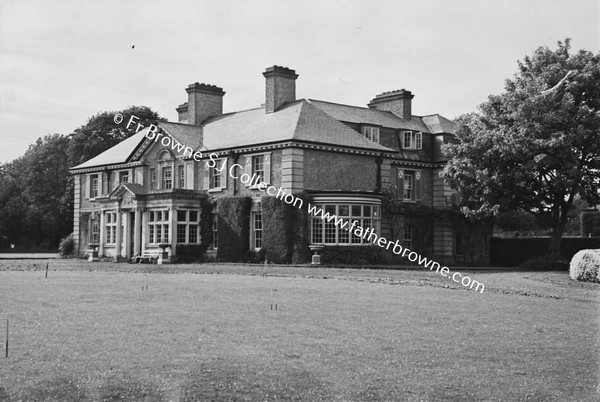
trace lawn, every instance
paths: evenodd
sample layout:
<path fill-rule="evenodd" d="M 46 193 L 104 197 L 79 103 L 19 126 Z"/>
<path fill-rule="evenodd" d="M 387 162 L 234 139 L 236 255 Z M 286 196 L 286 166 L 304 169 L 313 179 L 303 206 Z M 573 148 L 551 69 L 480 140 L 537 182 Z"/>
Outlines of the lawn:
<path fill-rule="evenodd" d="M 211 265 L 156 267 L 74 261 L 53 262 L 47 279 L 41 262 L 3 262 L 0 266 L 0 341 L 4 341 L 6 315 L 10 320 L 9 358 L 0 357 L 0 400 L 143 400 L 147 401 L 264 400 L 596 400 L 599 368 L 599 285 L 570 282 L 564 272 L 495 273 L 469 273 L 487 286 L 483 294 L 455 287 L 427 271 L 376 271 L 271 267 L 264 273 L 261 267 Z"/>

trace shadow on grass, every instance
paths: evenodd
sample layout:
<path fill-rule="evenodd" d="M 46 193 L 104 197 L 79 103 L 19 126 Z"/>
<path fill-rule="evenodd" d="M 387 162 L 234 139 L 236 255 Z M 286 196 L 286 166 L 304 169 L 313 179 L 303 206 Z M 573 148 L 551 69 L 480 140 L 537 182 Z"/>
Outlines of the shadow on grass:
<path fill-rule="evenodd" d="M 277 370 L 270 366 L 265 372 L 263 367 L 228 367 L 203 365 L 189 372 L 186 379 L 180 387 L 181 395 L 180 401 L 187 402 L 205 400 L 308 400 L 316 401 L 333 399 L 332 389 L 308 370 L 297 369 L 288 367 L 281 370 Z"/>

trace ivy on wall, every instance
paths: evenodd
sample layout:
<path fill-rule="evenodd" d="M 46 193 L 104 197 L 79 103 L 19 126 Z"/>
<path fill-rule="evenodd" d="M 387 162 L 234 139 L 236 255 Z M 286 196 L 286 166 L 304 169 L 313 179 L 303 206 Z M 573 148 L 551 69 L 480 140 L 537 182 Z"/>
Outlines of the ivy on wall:
<path fill-rule="evenodd" d="M 299 193 L 294 195 L 303 201 L 303 210 L 274 197 L 267 196 L 263 196 L 261 200 L 263 221 L 263 248 L 264 254 L 268 261 L 276 263 L 304 263 L 310 261 L 310 251 L 308 247 L 309 229 L 309 221 L 308 214 L 305 207 L 308 205 L 308 196 L 304 193 Z"/>
<path fill-rule="evenodd" d="M 249 230 L 250 210 L 252 201 L 250 197 L 221 197 L 216 200 L 218 219 L 218 230 L 219 242 L 217 252 L 217 260 L 236 262 L 244 260 L 247 254 L 249 243 Z"/>

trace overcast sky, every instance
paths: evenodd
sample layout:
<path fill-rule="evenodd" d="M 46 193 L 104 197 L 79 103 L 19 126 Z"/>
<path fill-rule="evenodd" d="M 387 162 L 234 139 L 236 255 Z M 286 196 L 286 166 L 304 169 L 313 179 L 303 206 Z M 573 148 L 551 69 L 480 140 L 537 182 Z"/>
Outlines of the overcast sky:
<path fill-rule="evenodd" d="M 600 11 L 598 0 L 558 1 L 366 1 L 360 0 L 280 1 L 75 1 L 1 0 L 0 8 L 0 164 L 21 156 L 38 137 L 51 133 L 69 134 L 97 112 L 123 109 L 130 105 L 148 106 L 170 120 L 177 121 L 176 106 L 187 101 L 186 86 L 196 81 L 218 85 L 225 89 L 224 112 L 253 108 L 264 102 L 264 78 L 261 73 L 269 66 L 282 65 L 295 69 L 299 76 L 296 96 L 364 106 L 378 93 L 403 88 L 413 91 L 413 115 L 439 113 L 449 118 L 475 110 L 490 94 L 502 92 L 505 79 L 516 73 L 517 61 L 544 44 L 555 49 L 557 41 L 571 36 L 573 48 L 598 52 L 600 45 Z"/>

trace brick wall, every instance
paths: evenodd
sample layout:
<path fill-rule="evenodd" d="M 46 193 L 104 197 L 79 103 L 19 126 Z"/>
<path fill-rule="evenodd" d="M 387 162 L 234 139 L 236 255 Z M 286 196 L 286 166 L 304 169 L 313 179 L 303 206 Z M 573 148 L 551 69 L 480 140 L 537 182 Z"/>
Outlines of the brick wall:
<path fill-rule="evenodd" d="M 312 150 L 305 150 L 304 155 L 304 183 L 305 189 L 320 190 L 361 191 L 373 191 L 376 186 L 377 165 L 374 157 Z"/>

